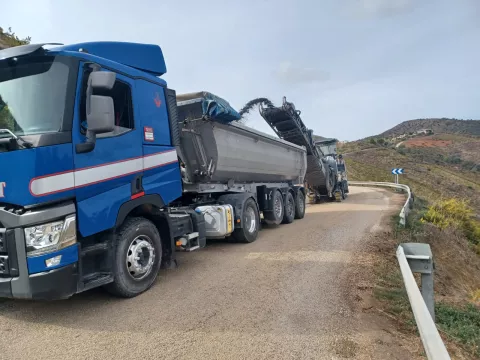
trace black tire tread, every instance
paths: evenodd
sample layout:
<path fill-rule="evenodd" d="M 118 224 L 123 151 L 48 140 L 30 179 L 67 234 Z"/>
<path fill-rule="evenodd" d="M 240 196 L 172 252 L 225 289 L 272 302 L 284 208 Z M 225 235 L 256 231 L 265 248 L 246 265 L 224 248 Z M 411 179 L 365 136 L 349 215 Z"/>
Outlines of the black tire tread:
<path fill-rule="evenodd" d="M 288 192 L 285 198 L 284 205 L 284 214 L 282 222 L 284 224 L 289 224 L 293 222 L 295 218 L 296 209 L 296 205 L 295 200 L 291 192 Z M 287 214 L 287 205 L 289 198 L 291 198 L 293 202 L 293 212 L 289 217 L 289 214 Z"/>
<path fill-rule="evenodd" d="M 137 226 L 141 224 L 150 228 L 158 237 L 160 240 L 160 236 L 156 227 L 150 220 L 140 217 L 131 217 L 126 219 L 120 230 L 116 236 L 117 244 L 124 239 L 128 238 L 129 233 L 135 231 Z M 116 268 L 114 263 L 113 273 L 115 281 L 105 286 L 106 290 L 113 295 L 120 297 L 127 298 L 131 298 L 136 296 L 144 292 L 150 288 L 154 283 L 156 279 L 160 266 L 161 259 L 159 258 L 158 268 L 153 270 L 155 273 L 155 275 L 145 289 L 139 293 L 130 291 L 123 286 L 116 280 L 117 272 Z M 115 249 L 115 258 L 117 254 L 117 249 Z M 161 242 L 160 244 L 160 250 L 161 248 Z"/>
<path fill-rule="evenodd" d="M 249 239 L 248 234 L 246 234 L 246 232 L 243 227 L 235 229 L 232 235 L 233 238 L 235 242 L 242 243 L 251 243 L 255 241 L 258 235 L 259 230 L 260 226 L 260 214 L 259 214 L 257 206 L 255 202 L 252 198 L 248 198 L 244 205 L 244 211 L 249 205 L 253 206 L 256 216 L 257 229 L 255 237 L 253 239 Z"/>
<path fill-rule="evenodd" d="M 295 200 L 295 219 L 303 219 L 305 215 L 306 207 L 306 198 L 302 191 L 300 190 L 299 189 L 296 197 Z M 304 211 L 300 212 L 299 207 L 299 201 L 303 201 L 303 210 Z"/>
<path fill-rule="evenodd" d="M 282 209 L 283 211 L 280 219 L 276 219 L 274 210 L 266 212 L 264 212 L 264 218 L 266 223 L 270 225 L 278 225 L 282 223 L 284 214 L 284 203 L 283 196 L 280 190 L 276 190 L 275 195 L 276 196 L 280 195 L 280 199 L 282 203 Z"/>

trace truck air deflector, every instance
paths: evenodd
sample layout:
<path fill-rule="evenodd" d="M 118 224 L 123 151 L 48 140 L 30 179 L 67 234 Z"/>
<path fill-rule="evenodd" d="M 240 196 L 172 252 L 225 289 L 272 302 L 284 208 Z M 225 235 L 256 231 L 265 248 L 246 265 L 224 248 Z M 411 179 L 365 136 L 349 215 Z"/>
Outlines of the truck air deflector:
<path fill-rule="evenodd" d="M 88 42 L 84 43 L 74 44 L 51 49 L 57 51 L 70 51 L 81 52 L 97 56 L 103 58 L 147 72 L 155 76 L 161 76 L 167 72 L 166 66 L 162 50 L 158 45 L 123 42 Z"/>

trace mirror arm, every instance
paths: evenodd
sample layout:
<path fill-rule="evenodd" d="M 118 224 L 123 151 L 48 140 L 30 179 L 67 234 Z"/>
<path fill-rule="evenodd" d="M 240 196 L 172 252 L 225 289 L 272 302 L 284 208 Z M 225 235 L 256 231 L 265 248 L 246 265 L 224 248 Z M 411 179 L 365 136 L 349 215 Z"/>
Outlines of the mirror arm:
<path fill-rule="evenodd" d="M 83 143 L 76 144 L 76 153 L 84 153 L 91 152 L 95 148 L 96 140 L 96 134 L 87 128 L 86 135 L 86 141 Z M 91 110 L 91 97 L 93 94 L 93 90 L 92 81 L 90 77 L 87 82 L 86 99 L 86 114 L 89 114 Z M 101 66 L 94 64 L 90 64 L 89 66 L 92 70 L 92 72 L 99 71 Z"/>
<path fill-rule="evenodd" d="M 95 148 L 96 140 L 96 134 L 93 132 L 87 129 L 86 137 L 86 141 L 84 143 L 80 143 L 76 144 L 75 149 L 76 147 L 76 153 L 86 153 L 91 152 Z"/>

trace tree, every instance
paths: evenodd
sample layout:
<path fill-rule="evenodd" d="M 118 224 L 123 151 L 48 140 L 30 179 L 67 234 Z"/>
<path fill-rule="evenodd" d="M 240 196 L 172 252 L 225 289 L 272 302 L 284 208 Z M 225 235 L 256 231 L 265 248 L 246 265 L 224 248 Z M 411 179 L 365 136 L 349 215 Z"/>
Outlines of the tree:
<path fill-rule="evenodd" d="M 12 47 L 22 45 L 30 44 L 31 40 L 31 37 L 27 37 L 22 39 L 17 36 L 12 30 L 10 26 L 6 32 L 0 26 L 0 45 L 5 45 L 8 47 Z"/>
<path fill-rule="evenodd" d="M 0 129 L 8 129 L 12 131 L 14 130 L 14 120 L 12 115 L 9 109 L 7 104 L 5 103 L 0 94 Z"/>

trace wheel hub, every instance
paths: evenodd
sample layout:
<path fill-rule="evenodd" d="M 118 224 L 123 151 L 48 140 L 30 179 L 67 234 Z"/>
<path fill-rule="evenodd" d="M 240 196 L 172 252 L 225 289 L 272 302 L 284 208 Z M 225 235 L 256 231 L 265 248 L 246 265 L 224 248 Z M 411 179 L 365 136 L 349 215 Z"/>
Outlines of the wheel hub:
<path fill-rule="evenodd" d="M 287 209 L 289 216 L 293 215 L 295 210 L 293 197 L 289 197 L 289 199 L 287 203 Z"/>
<path fill-rule="evenodd" d="M 256 228 L 256 219 L 254 211 L 255 210 L 250 207 L 249 206 L 245 212 L 245 226 L 247 230 L 250 234 L 254 232 Z"/>
<path fill-rule="evenodd" d="M 276 198 L 275 200 L 274 209 L 275 213 L 278 219 L 279 218 L 280 218 L 282 214 L 282 204 L 280 198 Z"/>
<path fill-rule="evenodd" d="M 127 252 L 126 263 L 127 268 L 131 277 L 136 280 L 140 280 L 149 275 L 153 267 L 153 264 L 155 260 L 155 250 L 152 244 L 150 239 L 146 236 L 142 235 L 134 239 L 131 243 L 129 247 Z"/>

